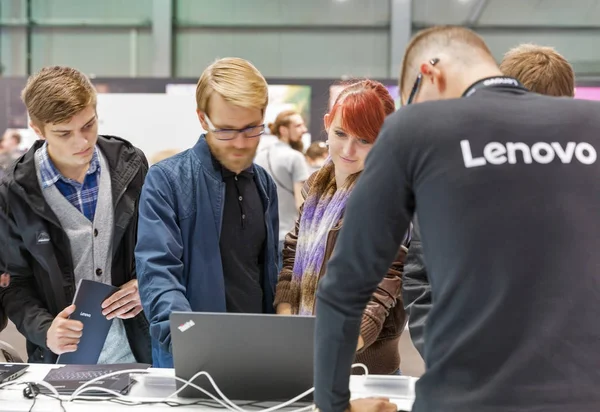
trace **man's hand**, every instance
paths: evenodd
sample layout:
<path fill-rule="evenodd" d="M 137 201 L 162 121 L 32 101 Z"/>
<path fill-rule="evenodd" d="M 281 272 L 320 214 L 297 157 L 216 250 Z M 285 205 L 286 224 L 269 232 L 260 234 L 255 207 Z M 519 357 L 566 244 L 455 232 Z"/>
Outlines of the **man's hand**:
<path fill-rule="evenodd" d="M 47 332 L 46 345 L 54 354 L 58 355 L 69 352 L 73 352 L 77 350 L 78 344 L 82 335 L 83 324 L 79 321 L 67 319 L 75 310 L 75 305 L 70 305 L 62 311 L 56 316 Z"/>
<path fill-rule="evenodd" d="M 397 412 L 398 408 L 396 404 L 389 402 L 389 398 L 374 397 L 366 398 L 354 400 L 350 402 L 350 409 L 346 412 Z"/>
<path fill-rule="evenodd" d="M 10 282 L 10 274 L 6 273 L 2 273 L 0 276 L 0 287 L 5 288 L 9 286 Z"/>
<path fill-rule="evenodd" d="M 143 310 L 139 294 L 137 279 L 133 279 L 122 286 L 119 291 L 116 292 L 102 303 L 102 314 L 109 320 L 110 320 L 116 317 L 122 319 L 129 319 L 135 317 Z"/>
<path fill-rule="evenodd" d="M 357 351 L 363 348 L 365 344 L 364 340 L 363 340 L 362 336 L 359 335 L 357 346 Z"/>
<path fill-rule="evenodd" d="M 277 305 L 276 312 L 277 315 L 292 315 L 292 311 L 291 304 L 287 303 L 281 303 Z"/>

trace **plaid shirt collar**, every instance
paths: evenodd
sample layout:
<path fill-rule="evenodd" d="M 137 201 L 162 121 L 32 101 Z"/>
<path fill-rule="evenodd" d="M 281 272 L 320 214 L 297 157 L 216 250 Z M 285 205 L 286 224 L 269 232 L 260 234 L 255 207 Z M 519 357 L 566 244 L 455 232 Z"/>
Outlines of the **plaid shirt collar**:
<path fill-rule="evenodd" d="M 55 166 L 49 156 L 47 147 L 47 143 L 46 141 L 39 150 L 40 156 L 40 171 L 43 190 L 55 184 L 59 179 L 70 184 L 79 183 L 62 175 Z M 100 170 L 100 164 L 97 151 L 97 147 L 94 147 L 94 150 L 90 165 L 86 175 L 93 174 Z"/>

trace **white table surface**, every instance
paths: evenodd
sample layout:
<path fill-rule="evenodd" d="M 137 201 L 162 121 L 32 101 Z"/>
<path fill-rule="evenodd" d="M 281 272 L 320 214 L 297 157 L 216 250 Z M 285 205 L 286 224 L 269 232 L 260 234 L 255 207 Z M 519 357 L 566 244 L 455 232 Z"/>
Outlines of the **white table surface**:
<path fill-rule="evenodd" d="M 417 378 L 403 377 L 386 377 L 383 379 L 395 379 L 392 381 L 410 388 L 400 393 L 396 390 L 390 392 L 383 387 L 370 385 L 366 386 L 364 378 L 359 376 L 352 376 L 350 386 L 353 399 L 374 396 L 387 396 L 403 410 L 410 410 L 414 400 L 414 384 Z M 93 412 L 97 411 L 112 412 L 117 412 L 133 410 L 143 410 L 180 412 L 195 411 L 221 411 L 226 409 L 217 409 L 206 406 L 180 406 L 175 408 L 162 404 L 135 406 L 121 405 L 113 402 L 76 400 L 62 403 L 67 412 Z M 158 401 L 162 400 L 176 391 L 176 383 L 173 369 L 150 369 L 150 379 L 161 384 L 159 386 L 153 385 L 151 389 L 142 381 L 135 384 L 131 390 L 128 399 L 139 401 Z M 23 397 L 24 384 L 0 388 L 0 412 L 28 412 L 33 404 L 33 400 Z M 26 373 L 14 382 L 27 382 L 42 381 L 48 371 L 58 365 L 31 364 Z M 61 411 L 59 401 L 40 394 L 37 399 L 32 412 Z M 259 412 L 260 408 L 241 408 Z M 189 399 L 183 399 L 182 402 L 194 402 Z M 299 408 L 293 407 L 285 410 L 289 411 Z"/>

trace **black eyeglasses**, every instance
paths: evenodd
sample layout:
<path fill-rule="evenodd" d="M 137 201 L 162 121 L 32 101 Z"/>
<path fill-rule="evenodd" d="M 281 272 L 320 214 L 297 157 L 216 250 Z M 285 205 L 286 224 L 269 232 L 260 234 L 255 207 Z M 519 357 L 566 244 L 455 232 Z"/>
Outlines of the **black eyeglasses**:
<path fill-rule="evenodd" d="M 220 129 L 216 128 L 205 113 L 205 119 L 208 126 L 208 131 L 212 132 L 215 137 L 219 140 L 223 140 L 223 141 L 235 139 L 238 135 L 238 134 L 242 134 L 245 138 L 255 138 L 260 136 L 265 133 L 265 125 L 263 124 L 255 126 L 251 126 L 243 129 Z"/>
<path fill-rule="evenodd" d="M 407 100 L 406 105 L 408 105 L 412 103 L 419 89 L 423 77 L 422 73 L 419 73 L 412 88 L 411 92 L 408 99 Z M 429 61 L 429 62 L 432 66 L 436 65 L 439 61 L 439 59 L 438 58 L 434 58 Z"/>

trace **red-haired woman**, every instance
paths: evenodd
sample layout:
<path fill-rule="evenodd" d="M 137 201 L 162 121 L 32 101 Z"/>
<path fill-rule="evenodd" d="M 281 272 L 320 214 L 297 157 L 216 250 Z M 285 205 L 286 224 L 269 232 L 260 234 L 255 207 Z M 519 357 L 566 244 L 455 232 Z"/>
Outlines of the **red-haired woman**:
<path fill-rule="evenodd" d="M 318 282 L 325 272 L 327 262 L 331 255 L 340 229 L 347 200 L 364 166 L 365 160 L 378 134 L 386 116 L 395 111 L 394 101 L 387 90 L 381 83 L 369 80 L 362 80 L 346 87 L 339 95 L 329 114 L 325 114 L 325 126 L 327 130 L 330 157 L 324 166 L 307 180 L 302 191 L 305 199 L 294 229 L 286 236 L 283 252 L 283 268 L 280 274 L 274 303 L 278 314 L 314 315 L 315 311 L 315 301 Z M 406 322 L 406 317 L 401 298 L 401 277 L 410 237 L 408 233 L 403 244 L 383 281 L 379 285 L 363 315 L 360 337 L 357 346 L 356 362 L 365 364 L 372 374 L 399 374 L 400 361 L 398 343 Z"/>

